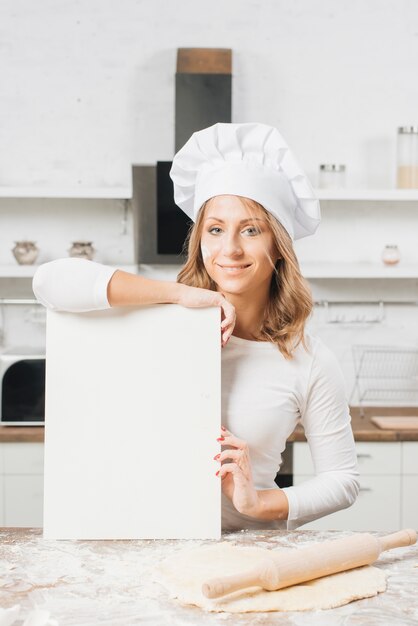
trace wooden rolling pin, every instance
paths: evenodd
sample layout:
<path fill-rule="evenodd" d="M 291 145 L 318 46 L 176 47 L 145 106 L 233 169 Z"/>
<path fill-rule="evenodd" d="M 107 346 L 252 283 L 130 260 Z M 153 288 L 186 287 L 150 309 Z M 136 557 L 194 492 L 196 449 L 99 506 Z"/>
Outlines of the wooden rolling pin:
<path fill-rule="evenodd" d="M 209 598 L 216 598 L 247 587 L 261 587 L 268 591 L 276 590 L 321 577 L 370 564 L 377 560 L 381 552 L 398 547 L 408 546 L 417 542 L 417 532 L 412 529 L 406 529 L 380 538 L 367 533 L 322 542 L 305 548 L 290 550 L 266 551 L 266 558 L 255 567 L 241 574 L 214 578 L 207 581 L 202 585 L 202 593 Z"/>

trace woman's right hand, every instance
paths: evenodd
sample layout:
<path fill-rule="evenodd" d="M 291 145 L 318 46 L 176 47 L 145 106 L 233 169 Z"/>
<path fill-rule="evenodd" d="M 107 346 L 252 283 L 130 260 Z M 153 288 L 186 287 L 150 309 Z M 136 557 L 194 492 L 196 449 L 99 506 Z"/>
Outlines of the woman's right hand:
<path fill-rule="evenodd" d="M 179 292 L 177 303 L 185 307 L 192 308 L 203 308 L 213 306 L 217 306 L 221 307 L 222 320 L 221 325 L 221 346 L 224 347 L 227 343 L 233 331 L 235 325 L 236 319 L 235 307 L 229 302 L 225 298 L 222 293 L 200 288 L 193 287 L 182 284 L 178 284 Z"/>

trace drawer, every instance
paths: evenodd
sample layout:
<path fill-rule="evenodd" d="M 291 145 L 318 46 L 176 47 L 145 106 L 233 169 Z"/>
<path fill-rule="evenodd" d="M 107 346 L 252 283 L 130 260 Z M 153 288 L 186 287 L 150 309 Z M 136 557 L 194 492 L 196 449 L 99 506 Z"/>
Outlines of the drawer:
<path fill-rule="evenodd" d="M 16 527 L 43 527 L 43 477 L 38 475 L 32 476 L 16 475 L 4 476 L 4 525 Z"/>
<path fill-rule="evenodd" d="M 402 442 L 402 468 L 404 474 L 418 474 L 418 442 Z"/>
<path fill-rule="evenodd" d="M 44 468 L 44 443 L 19 443 L 3 443 L 1 447 L 3 448 L 3 470 L 5 475 L 16 474 L 43 474 Z"/>
<path fill-rule="evenodd" d="M 356 442 L 356 448 L 358 464 L 360 474 L 391 475 L 399 475 L 401 472 L 401 442 Z M 308 443 L 295 442 L 293 445 L 293 474 L 314 475 L 314 471 L 309 447 Z"/>
<path fill-rule="evenodd" d="M 4 483 L 3 478 L 0 474 L 0 525 L 4 527 Z"/>
<path fill-rule="evenodd" d="M 365 474 L 400 475 L 401 471 L 401 442 L 357 442 L 356 447 L 358 463 L 360 474 Z"/>
<path fill-rule="evenodd" d="M 400 514 L 401 502 L 400 476 L 387 476 L 365 475 L 360 477 L 360 491 L 356 501 L 352 506 L 305 525 L 301 528 L 322 530 L 385 531 L 395 531 L 401 528 L 401 518 Z M 297 485 L 312 477 L 310 476 L 294 476 L 294 484 Z M 390 500 L 390 506 L 387 505 Z"/>
<path fill-rule="evenodd" d="M 405 528 L 409 527 L 411 528 L 418 529 L 418 474 L 416 475 L 407 475 L 403 476 L 402 481 L 402 526 Z"/>

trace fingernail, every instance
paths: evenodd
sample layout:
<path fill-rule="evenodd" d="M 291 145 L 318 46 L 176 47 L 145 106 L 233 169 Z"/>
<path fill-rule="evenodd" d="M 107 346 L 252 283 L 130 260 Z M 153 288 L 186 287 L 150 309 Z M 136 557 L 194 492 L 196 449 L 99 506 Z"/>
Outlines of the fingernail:
<path fill-rule="evenodd" d="M 220 472 L 220 471 L 219 469 L 216 473 L 216 476 L 218 476 Z"/>
<path fill-rule="evenodd" d="M 217 441 L 224 441 L 224 437 L 222 436 L 218 438 L 217 437 Z"/>
<path fill-rule="evenodd" d="M 218 455 L 214 456 L 213 460 L 214 458 L 214 460 L 218 460 L 220 456 L 220 454 L 216 454 Z"/>

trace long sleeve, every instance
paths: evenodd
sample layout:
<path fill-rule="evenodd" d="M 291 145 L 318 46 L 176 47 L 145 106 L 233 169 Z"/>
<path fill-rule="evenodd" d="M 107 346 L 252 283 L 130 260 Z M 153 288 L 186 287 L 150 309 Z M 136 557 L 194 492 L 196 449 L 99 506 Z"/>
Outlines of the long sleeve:
<path fill-rule="evenodd" d="M 349 410 L 346 396 L 343 376 L 337 358 L 320 340 L 315 351 L 307 391 L 305 405 L 301 411 L 302 422 L 311 453 L 315 472 L 315 477 L 304 482 L 300 485 L 283 489 L 289 501 L 289 514 L 287 528 L 292 529 L 321 517 L 352 505 L 356 499 L 359 490 L 357 460 Z"/>
<path fill-rule="evenodd" d="M 88 260 L 76 258 L 64 258 L 52 261 L 39 266 L 34 276 L 32 285 L 33 291 L 38 301 L 46 307 L 53 310 L 75 312 L 83 312 L 110 308 L 107 296 L 107 286 L 116 268 L 105 265 Z"/>

